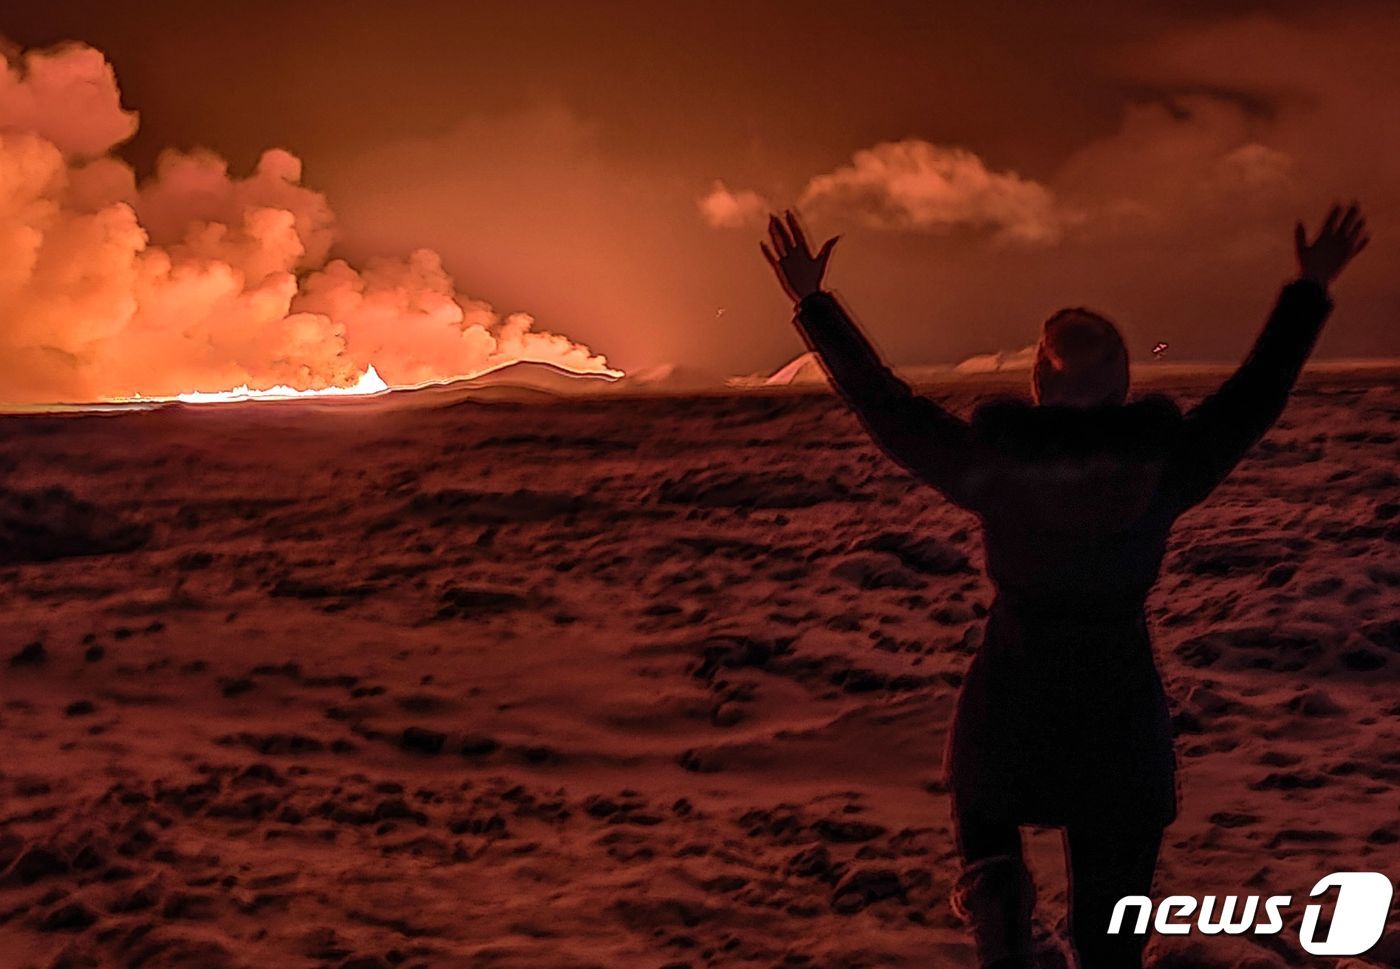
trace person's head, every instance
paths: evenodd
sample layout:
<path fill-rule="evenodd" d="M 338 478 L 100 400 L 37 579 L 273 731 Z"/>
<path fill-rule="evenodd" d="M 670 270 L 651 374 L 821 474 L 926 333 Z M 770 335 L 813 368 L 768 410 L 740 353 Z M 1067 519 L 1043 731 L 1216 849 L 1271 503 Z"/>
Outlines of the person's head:
<path fill-rule="evenodd" d="M 1126 346 L 1116 326 L 1106 318 L 1082 308 L 1060 310 L 1046 321 L 1036 351 L 1032 380 L 1033 397 L 1037 404 L 1079 407 L 1122 404 L 1126 400 L 1129 383 L 1128 354 Z"/>

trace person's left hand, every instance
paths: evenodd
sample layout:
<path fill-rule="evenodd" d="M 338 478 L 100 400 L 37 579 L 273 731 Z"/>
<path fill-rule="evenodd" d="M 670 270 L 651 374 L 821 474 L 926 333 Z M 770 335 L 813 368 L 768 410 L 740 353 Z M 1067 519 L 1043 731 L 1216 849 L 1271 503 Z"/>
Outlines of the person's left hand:
<path fill-rule="evenodd" d="M 828 239 L 814 256 L 795 214 L 790 210 L 785 212 L 783 221 L 776 215 L 770 215 L 769 234 L 773 247 L 761 242 L 761 249 L 787 294 L 796 302 L 821 290 L 823 279 L 832 250 L 839 237 Z"/>

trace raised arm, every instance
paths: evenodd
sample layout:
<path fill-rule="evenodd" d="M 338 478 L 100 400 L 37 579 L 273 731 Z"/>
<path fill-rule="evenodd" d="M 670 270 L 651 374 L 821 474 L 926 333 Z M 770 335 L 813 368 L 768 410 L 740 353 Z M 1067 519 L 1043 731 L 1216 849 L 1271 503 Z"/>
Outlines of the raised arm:
<path fill-rule="evenodd" d="M 814 351 L 834 385 L 880 448 L 914 475 L 944 492 L 954 503 L 970 504 L 967 482 L 971 451 L 969 426 L 928 398 L 916 395 L 885 363 L 837 299 L 821 286 L 835 238 L 828 240 L 814 256 L 795 216 L 789 211 L 781 221 L 777 216 L 770 217 L 769 231 L 772 248 L 763 243 L 762 248 L 785 290 L 796 305 L 795 323 L 807 346 Z"/>
<path fill-rule="evenodd" d="M 1309 242 L 1302 223 L 1295 228 L 1295 243 L 1300 271 L 1299 278 L 1285 287 L 1246 361 L 1225 383 L 1186 415 L 1182 436 L 1167 471 L 1167 483 L 1182 510 L 1203 500 L 1228 474 L 1281 415 L 1289 395 L 1331 309 L 1328 286 L 1369 240 L 1358 206 L 1354 204 L 1344 212 L 1335 206 L 1314 241 Z"/>

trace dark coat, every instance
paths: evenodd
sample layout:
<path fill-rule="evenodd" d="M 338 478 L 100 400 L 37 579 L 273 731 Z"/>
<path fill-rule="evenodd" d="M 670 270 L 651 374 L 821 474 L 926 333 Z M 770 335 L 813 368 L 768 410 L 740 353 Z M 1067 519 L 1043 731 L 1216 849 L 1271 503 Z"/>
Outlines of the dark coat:
<path fill-rule="evenodd" d="M 1175 815 L 1174 755 L 1166 700 L 1155 665 L 1144 614 L 1144 601 L 1160 570 L 1170 530 L 1177 517 L 1207 496 L 1278 417 L 1332 305 L 1318 284 L 1300 280 L 1286 287 L 1248 359 L 1221 388 L 1184 415 L 1170 399 L 1156 395 L 1122 406 L 1075 409 L 999 400 L 981 406 L 967 422 L 913 391 L 888 369 L 836 299 L 825 292 L 805 298 L 798 307 L 797 326 L 878 446 L 906 469 L 982 519 L 988 574 L 997 589 L 985 636 L 962 687 L 948 752 L 949 783 L 959 810 L 1021 823 L 1061 825 L 1111 815 L 1166 825 Z"/>

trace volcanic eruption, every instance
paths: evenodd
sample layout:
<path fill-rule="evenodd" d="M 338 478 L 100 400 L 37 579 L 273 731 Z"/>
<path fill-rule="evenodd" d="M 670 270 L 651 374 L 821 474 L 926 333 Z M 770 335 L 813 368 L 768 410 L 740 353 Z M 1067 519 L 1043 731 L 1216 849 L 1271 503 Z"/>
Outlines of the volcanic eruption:
<path fill-rule="evenodd" d="M 146 178 L 113 153 L 137 131 L 137 114 L 123 107 L 114 71 L 100 51 L 79 43 L 0 58 L 0 402 L 75 402 L 151 398 L 219 399 L 225 396 L 286 396 L 320 391 L 363 392 L 468 377 L 517 361 L 540 361 L 580 374 L 617 375 L 602 356 L 562 335 L 538 330 L 528 313 L 504 314 L 460 292 L 436 253 L 426 249 L 356 267 L 331 255 L 336 220 L 325 196 L 302 184 L 302 162 L 285 149 L 267 149 L 249 175 L 232 174 L 226 161 L 208 150 L 166 150 Z"/>

